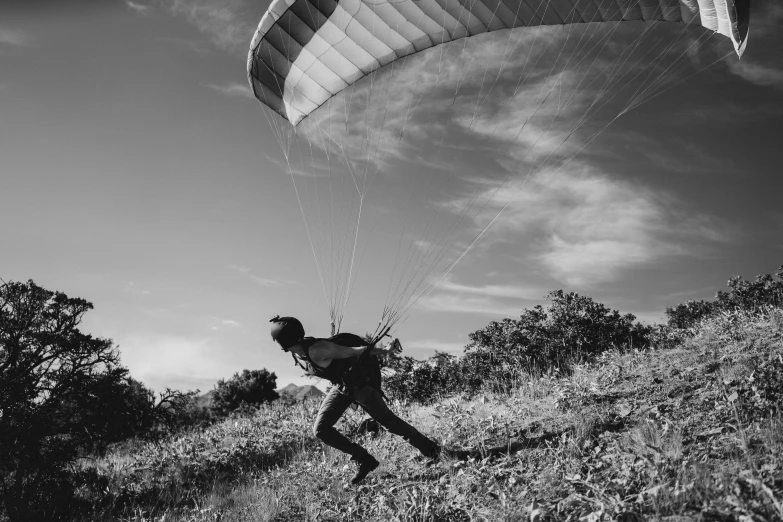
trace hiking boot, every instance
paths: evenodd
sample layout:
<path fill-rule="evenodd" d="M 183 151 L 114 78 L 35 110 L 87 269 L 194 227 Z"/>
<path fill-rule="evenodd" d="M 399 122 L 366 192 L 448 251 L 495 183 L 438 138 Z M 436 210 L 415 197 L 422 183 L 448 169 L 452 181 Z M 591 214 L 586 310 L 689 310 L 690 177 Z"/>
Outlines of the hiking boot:
<path fill-rule="evenodd" d="M 368 454 L 359 462 L 359 468 L 354 476 L 351 480 L 351 484 L 357 484 L 363 480 L 367 475 L 378 467 L 379 463 L 373 456 Z"/>

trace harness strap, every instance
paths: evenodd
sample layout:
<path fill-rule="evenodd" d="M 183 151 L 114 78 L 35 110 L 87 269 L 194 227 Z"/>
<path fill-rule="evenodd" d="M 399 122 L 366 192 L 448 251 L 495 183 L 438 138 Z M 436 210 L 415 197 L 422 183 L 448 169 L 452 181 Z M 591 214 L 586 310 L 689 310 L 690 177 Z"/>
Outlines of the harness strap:
<path fill-rule="evenodd" d="M 291 353 L 292 357 L 296 365 L 300 367 L 302 369 L 306 371 L 308 371 L 308 368 L 300 362 L 300 361 L 295 355 L 292 351 Z M 308 359 L 309 361 L 309 356 Z"/>

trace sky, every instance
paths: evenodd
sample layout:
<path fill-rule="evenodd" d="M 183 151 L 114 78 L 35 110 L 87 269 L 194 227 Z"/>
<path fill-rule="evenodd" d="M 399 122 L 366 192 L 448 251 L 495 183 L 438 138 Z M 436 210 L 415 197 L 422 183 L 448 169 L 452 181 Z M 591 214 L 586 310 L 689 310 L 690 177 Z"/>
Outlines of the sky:
<path fill-rule="evenodd" d="M 690 299 L 710 299 L 734 273 L 749 277 L 774 271 L 783 261 L 783 183 L 778 155 L 783 121 L 783 5 L 753 1 L 749 44 L 740 61 L 720 39 L 709 48 L 689 36 L 679 48 L 685 65 L 677 80 L 696 74 L 613 121 L 600 115 L 574 133 L 572 161 L 535 167 L 555 153 L 568 126 L 550 125 L 555 96 L 568 119 L 589 107 L 597 92 L 594 84 L 578 83 L 572 61 L 550 75 L 558 56 L 540 42 L 574 43 L 564 28 L 539 34 L 473 38 L 435 53 L 421 53 L 395 72 L 380 70 L 373 87 L 358 83 L 348 126 L 337 110 L 304 121 L 294 137 L 291 170 L 261 106 L 248 91 L 245 70 L 248 43 L 269 2 L 242 0 L 4 0 L 0 4 L 0 280 L 27 281 L 89 300 L 95 306 L 81 325 L 86 332 L 114 340 L 131 375 L 153 388 L 208 389 L 242 369 L 266 368 L 276 373 L 279 385 L 311 382 L 270 339 L 268 318 L 278 314 L 299 316 L 310 335 L 327 336 L 330 319 L 324 287 L 350 269 L 352 289 L 340 328 L 360 334 L 374 330 L 395 284 L 410 278 L 399 253 L 425 253 L 439 238 L 454 239 L 441 268 L 456 254 L 466 253 L 393 329 L 409 355 L 422 359 L 440 350 L 460 354 L 471 332 L 540 303 L 551 289 L 578 292 L 646 322 L 663 321 L 665 308 Z M 336 258 L 324 238 L 339 232 L 341 252 L 352 252 L 356 199 L 335 143 L 352 155 L 365 146 L 354 124 L 368 114 L 367 94 L 384 99 L 385 125 L 375 137 L 372 159 L 351 163 L 374 174 L 365 200 L 354 265 L 331 265 Z M 616 58 L 634 37 L 633 30 L 619 31 L 607 52 Z M 323 185 L 330 179 L 348 189 L 327 208 Z M 542 58 L 534 67 L 520 50 L 537 48 Z M 457 237 L 448 235 L 454 216 L 461 216 Z M 497 214 L 480 241 L 464 250 Z M 665 27 L 655 37 L 675 34 Z M 324 140 L 323 127 L 337 139 Z M 345 108 L 345 96 L 332 106 Z M 540 104 L 542 93 L 556 93 Z"/>

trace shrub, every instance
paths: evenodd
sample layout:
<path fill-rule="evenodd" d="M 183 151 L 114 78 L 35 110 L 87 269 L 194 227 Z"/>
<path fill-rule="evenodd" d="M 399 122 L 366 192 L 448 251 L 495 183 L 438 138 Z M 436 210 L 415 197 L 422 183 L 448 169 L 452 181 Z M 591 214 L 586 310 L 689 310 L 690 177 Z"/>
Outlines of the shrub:
<path fill-rule="evenodd" d="M 558 371 L 568 373 L 572 365 L 591 358 L 613 348 L 645 347 L 655 342 L 665 341 L 669 344 L 676 342 L 676 335 L 668 329 L 655 328 L 636 323 L 633 314 L 623 315 L 585 296 L 558 290 L 547 295 L 551 302 L 549 307 L 538 306 L 524 310 L 518 319 L 508 318 L 490 323 L 487 327 L 472 333 L 464 354 L 458 359 L 440 353 L 426 361 L 417 361 L 409 357 L 392 358 L 385 364 L 391 371 L 385 380 L 385 389 L 392 398 L 414 402 L 429 402 L 441 396 L 457 393 L 474 394 L 483 389 L 499 392 L 507 392 L 517 387 L 528 376 Z"/>
<path fill-rule="evenodd" d="M 258 370 L 249 370 L 245 369 L 241 374 L 236 372 L 230 380 L 219 380 L 214 390 L 212 410 L 221 415 L 225 415 L 239 408 L 244 403 L 250 406 L 256 407 L 263 403 L 272 401 L 278 398 L 278 394 L 275 390 L 276 386 L 276 375 L 264 369 Z"/>
<path fill-rule="evenodd" d="M 749 312 L 756 312 L 766 307 L 783 308 L 783 264 L 774 275 L 770 274 L 760 275 L 751 281 L 745 280 L 740 276 L 732 276 L 727 283 L 729 292 L 717 291 L 714 301 L 691 300 L 666 309 L 666 314 L 669 326 L 681 329 L 693 328 L 700 321 L 722 312 L 744 311 Z"/>
<path fill-rule="evenodd" d="M 419 361 L 409 357 L 387 357 L 384 363 L 385 375 L 383 382 L 384 391 L 390 398 L 407 402 L 413 402 L 428 403 L 449 392 L 458 380 L 458 371 L 452 355 L 441 353 L 425 361 Z"/>
<path fill-rule="evenodd" d="M 546 308 L 539 305 L 531 309 L 525 309 L 518 319 L 507 318 L 499 322 L 493 322 L 483 329 L 470 334 L 470 343 L 466 348 L 466 353 L 482 353 L 490 355 L 491 364 L 485 364 L 489 373 L 498 377 L 509 372 L 545 373 L 554 370 L 568 371 L 572 364 L 591 358 L 609 349 L 631 347 L 643 347 L 649 345 L 652 328 L 638 323 L 632 314 L 621 315 L 618 311 L 610 309 L 586 296 L 557 290 L 546 295 L 552 304 Z"/>

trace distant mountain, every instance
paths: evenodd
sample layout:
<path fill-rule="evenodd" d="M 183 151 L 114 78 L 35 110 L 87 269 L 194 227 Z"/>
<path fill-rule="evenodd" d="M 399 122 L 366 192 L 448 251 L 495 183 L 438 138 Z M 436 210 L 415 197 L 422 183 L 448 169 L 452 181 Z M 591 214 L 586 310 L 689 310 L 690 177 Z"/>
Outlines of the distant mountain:
<path fill-rule="evenodd" d="M 310 398 L 317 398 L 325 395 L 325 393 L 313 385 L 296 386 L 296 385 L 292 383 L 276 391 L 282 396 L 286 395 L 293 398 L 298 401 Z"/>
<path fill-rule="evenodd" d="M 204 394 L 196 397 L 196 405 L 203 408 L 208 408 L 212 405 L 213 401 L 214 394 L 214 390 L 210 390 Z"/>

